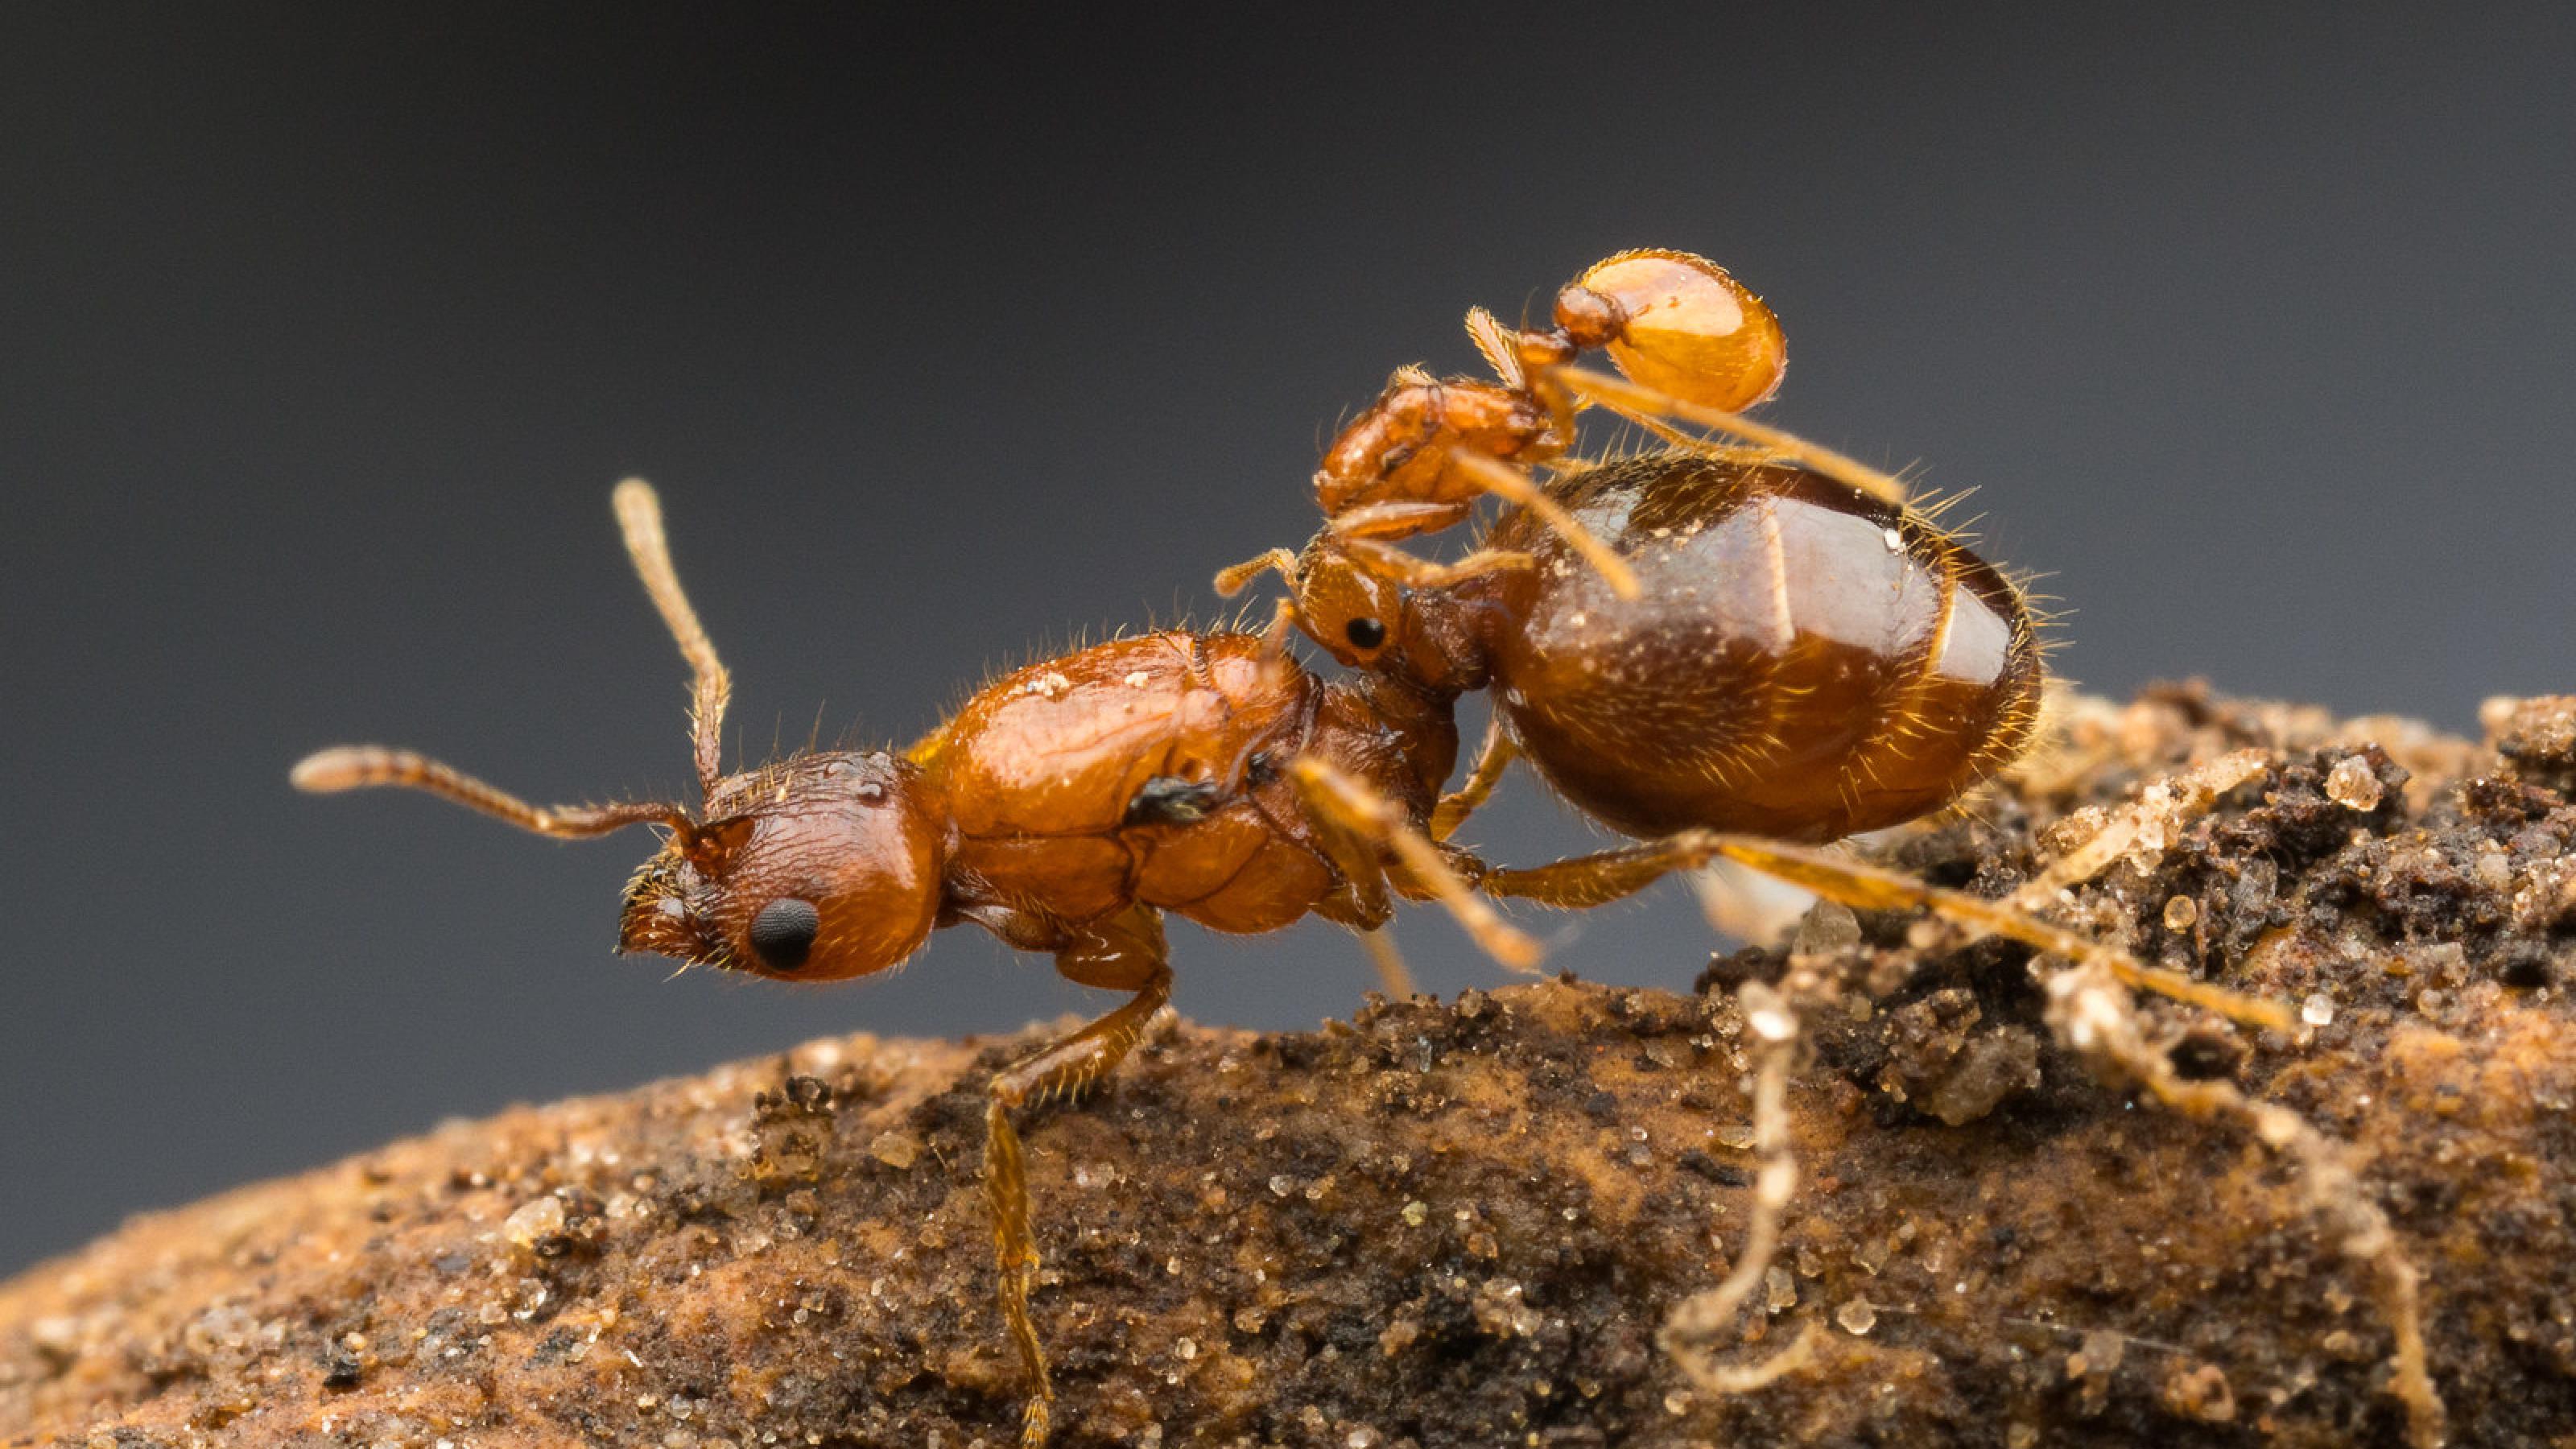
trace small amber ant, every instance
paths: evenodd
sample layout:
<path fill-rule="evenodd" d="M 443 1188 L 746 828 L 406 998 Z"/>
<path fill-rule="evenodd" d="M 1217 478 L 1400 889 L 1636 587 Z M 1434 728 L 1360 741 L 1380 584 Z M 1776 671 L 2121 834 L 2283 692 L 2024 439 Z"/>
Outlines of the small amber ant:
<path fill-rule="evenodd" d="M 1336 444 L 1317 485 L 1331 519 L 1302 557 L 1280 551 L 1223 576 L 1229 588 L 1275 566 L 1295 591 L 1268 634 L 1167 630 L 1091 646 L 1004 675 L 908 750 L 808 752 L 730 776 L 720 766 L 730 678 L 675 577 L 654 491 L 632 479 L 614 493 L 630 556 L 694 674 L 693 744 L 701 801 L 537 807 L 411 751 L 343 746 L 309 756 L 292 774 L 310 792 L 387 785 L 420 789 L 549 837 L 587 837 L 646 823 L 666 837 L 625 890 L 619 948 L 788 980 L 844 979 L 893 967 L 938 927 L 972 920 L 1019 949 L 1051 952 L 1062 975 L 1131 999 L 997 1074 L 989 1088 L 986 1170 L 1005 1323 L 1032 1382 L 1023 1442 L 1044 1441 L 1053 1389 L 1028 1304 L 1037 1256 L 1014 1106 L 1087 1088 L 1117 1066 L 1170 996 L 1165 911 L 1225 932 L 1268 932 L 1312 914 L 1371 933 L 1391 916 L 1391 896 L 1440 900 L 1498 960 L 1526 969 L 1538 954 L 1480 895 L 1585 907 L 1724 856 L 1860 907 L 1928 908 L 2246 1019 L 2279 1024 L 2273 1008 L 2154 968 L 2020 911 L 1783 841 L 1821 841 L 1939 809 L 2012 757 L 2028 738 L 2041 670 L 2020 594 L 1860 465 L 1734 416 L 1776 384 L 1782 351 L 1768 311 L 1711 264 L 1675 253 L 1630 253 L 1595 268 L 1559 298 L 1555 330 L 1511 331 L 1479 310 L 1469 325 L 1504 382 L 1438 382 L 1409 371 Z M 1518 751 L 1574 803 L 1648 843 L 1523 870 L 1493 869 L 1445 842 Z M 1516 465 L 1561 460 L 1581 403 L 1612 407 L 1682 445 L 1677 451 L 1576 470 L 1541 489 Z M 1413 558 L 1391 542 L 1464 521 L 1484 491 L 1513 503 L 1478 554 L 1446 567 Z M 1492 687 L 1498 724 L 1462 790 L 1440 794 L 1457 761 L 1456 700 Z M 1358 674 L 1330 680 L 1305 670 L 1282 648 L 1291 618 Z M 1690 440 L 1664 419 L 1723 427 L 1760 445 L 1751 453 Z M 1572 356 L 1605 348 L 1631 381 L 1573 369 Z"/>

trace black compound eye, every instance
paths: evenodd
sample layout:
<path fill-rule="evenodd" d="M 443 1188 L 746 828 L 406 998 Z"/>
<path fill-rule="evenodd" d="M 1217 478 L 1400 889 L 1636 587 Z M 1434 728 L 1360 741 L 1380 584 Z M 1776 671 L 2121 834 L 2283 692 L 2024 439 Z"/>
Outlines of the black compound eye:
<path fill-rule="evenodd" d="M 800 899 L 782 898 L 767 903 L 756 913 L 749 930 L 749 944 L 765 966 L 778 971 L 793 971 L 803 964 L 819 931 L 819 914 L 814 904 Z"/>
<path fill-rule="evenodd" d="M 1364 650 L 1376 649 L 1385 642 L 1387 632 L 1385 626 L 1380 620 L 1370 617 L 1352 618 L 1345 627 L 1346 636 L 1354 647 Z"/>

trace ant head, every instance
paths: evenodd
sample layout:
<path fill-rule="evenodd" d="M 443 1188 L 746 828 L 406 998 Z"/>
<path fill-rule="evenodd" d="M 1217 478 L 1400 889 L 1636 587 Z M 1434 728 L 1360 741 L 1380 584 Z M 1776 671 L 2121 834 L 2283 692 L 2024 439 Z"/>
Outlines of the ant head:
<path fill-rule="evenodd" d="M 619 938 L 620 951 L 658 953 L 700 964 L 793 980 L 833 980 L 868 974 L 897 964 L 918 947 L 936 921 L 946 836 L 940 813 L 924 799 L 917 766 L 879 752 L 805 755 L 720 780 L 707 797 L 707 823 L 674 830 L 662 850 L 639 869 L 627 888 Z"/>
<path fill-rule="evenodd" d="M 807 754 L 733 777 L 719 774 L 721 728 L 731 682 L 672 570 L 657 499 L 639 479 L 616 489 L 615 505 L 631 558 L 693 671 L 693 753 L 703 801 L 699 813 L 665 800 L 588 806 L 535 806 L 419 753 L 370 746 L 324 749 L 295 766 L 291 779 L 303 791 L 326 793 L 367 786 L 399 786 L 431 793 L 530 831 L 559 838 L 587 838 L 639 823 L 664 829 L 667 843 L 630 881 L 621 920 L 619 948 L 793 979 L 838 979 L 885 969 L 910 954 L 936 922 L 947 836 L 944 813 L 924 792 L 918 767 L 887 754 Z"/>
<path fill-rule="evenodd" d="M 1485 613 L 1475 588 L 1409 588 L 1384 558 L 1375 539 L 1345 537 L 1328 525 L 1294 558 L 1280 550 L 1268 566 L 1278 569 L 1291 588 L 1289 610 L 1299 628 L 1344 666 L 1401 679 L 1435 691 L 1460 692 L 1482 687 L 1488 676 L 1488 646 L 1477 632 Z"/>
<path fill-rule="evenodd" d="M 1346 667 L 1384 669 L 1391 655 L 1403 656 L 1411 631 L 1412 607 L 1408 589 L 1366 566 L 1329 527 L 1315 535 L 1287 575 L 1292 592 L 1295 618 L 1301 629 Z"/>
<path fill-rule="evenodd" d="M 1490 679 L 1490 641 L 1482 634 L 1493 616 L 1486 586 L 1471 579 L 1463 585 L 1409 588 L 1404 556 L 1373 537 L 1347 535 L 1329 522 L 1298 555 L 1280 547 L 1219 572 L 1214 582 L 1220 595 L 1233 596 L 1265 572 L 1277 572 L 1289 588 L 1280 611 L 1343 665 L 1452 694 L 1482 687 Z"/>

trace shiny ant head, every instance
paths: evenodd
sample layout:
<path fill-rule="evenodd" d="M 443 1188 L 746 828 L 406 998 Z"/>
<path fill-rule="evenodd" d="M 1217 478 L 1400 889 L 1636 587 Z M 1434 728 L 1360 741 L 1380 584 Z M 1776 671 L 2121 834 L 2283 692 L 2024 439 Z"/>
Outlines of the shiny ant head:
<path fill-rule="evenodd" d="M 840 979 L 882 970 L 909 956 L 936 922 L 947 836 L 943 815 L 923 794 L 917 766 L 884 752 L 808 754 L 730 777 L 718 775 L 721 725 L 731 683 L 671 568 L 658 503 L 648 484 L 628 479 L 614 498 L 630 556 L 695 673 L 694 755 L 702 793 L 701 812 L 661 801 L 594 806 L 534 806 L 426 756 L 367 745 L 323 750 L 297 765 L 291 777 L 297 788 L 320 794 L 367 786 L 398 786 L 428 792 L 539 834 L 582 839 L 640 823 L 666 830 L 665 845 L 629 881 L 621 917 L 619 950 L 670 955 L 695 964 L 803 980 Z"/>
<path fill-rule="evenodd" d="M 1382 670 L 1394 662 L 1409 662 L 1414 620 L 1411 591 L 1365 566 L 1340 537 L 1328 529 L 1317 533 L 1286 576 L 1292 593 L 1295 620 L 1302 630 L 1344 666 Z"/>
<path fill-rule="evenodd" d="M 882 970 L 907 958 L 933 928 L 939 903 L 944 830 L 920 797 L 918 768 L 885 752 L 807 754 L 719 781 L 707 801 L 707 823 L 673 832 L 661 851 L 641 867 L 627 886 L 618 949 L 663 954 L 699 964 L 797 980 L 843 979 Z"/>

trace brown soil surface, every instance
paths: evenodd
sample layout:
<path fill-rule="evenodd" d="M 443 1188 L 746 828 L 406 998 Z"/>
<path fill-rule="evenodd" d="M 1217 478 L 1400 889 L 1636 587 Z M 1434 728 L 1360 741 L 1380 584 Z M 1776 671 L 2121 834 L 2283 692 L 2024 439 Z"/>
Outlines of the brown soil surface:
<path fill-rule="evenodd" d="M 1741 1395 L 1697 1390 L 1655 1342 L 1664 1314 L 1727 1273 L 1751 1210 L 1746 1025 L 1725 989 L 1695 998 L 1564 980 L 1370 1008 L 1314 1034 L 1259 1036 L 1178 1025 L 1149 1041 L 1100 1095 L 1025 1113 L 1045 1267 L 1034 1304 L 1061 1386 L 1056 1444 L 1372 1446 L 1854 1444 L 2403 1444 L 2385 1298 L 2292 1162 L 2237 1126 L 2168 1112 L 2057 1043 L 2026 948 L 1958 939 L 1903 915 L 1817 915 L 1801 955 L 1851 987 L 1814 1012 L 1788 1099 L 1800 1181 L 1777 1260 L 1728 1354 L 1750 1364 L 1808 1335 L 1804 1366 Z M 620 1095 L 513 1111 L 135 1223 L 0 1287 L 0 1441 L 159 1445 L 1003 1446 L 1014 1440 L 1022 1382 L 997 1326 L 980 1161 L 984 1077 L 1031 1038 L 929 1044 L 854 1036 Z M 2253 747 L 2264 763 L 2204 815 L 2162 817 L 2059 913 L 2154 962 L 2301 1008 L 2297 1032 L 2248 1032 L 2158 1000 L 2138 1012 L 2185 1075 L 2290 1108 L 2336 1142 L 2420 1275 L 2428 1359 L 2454 1444 L 2576 1444 L 2576 754 L 2576 701 L 2498 703 L 2483 747 L 2390 719 L 2354 721 L 2170 690 L 2125 707 L 2072 703 L 2059 752 L 1965 818 L 1899 836 L 1882 858 L 1938 883 L 2000 895 L 2186 764 Z M 1711 988 L 1781 976 L 1785 953 L 1750 949 L 1712 962 Z"/>

